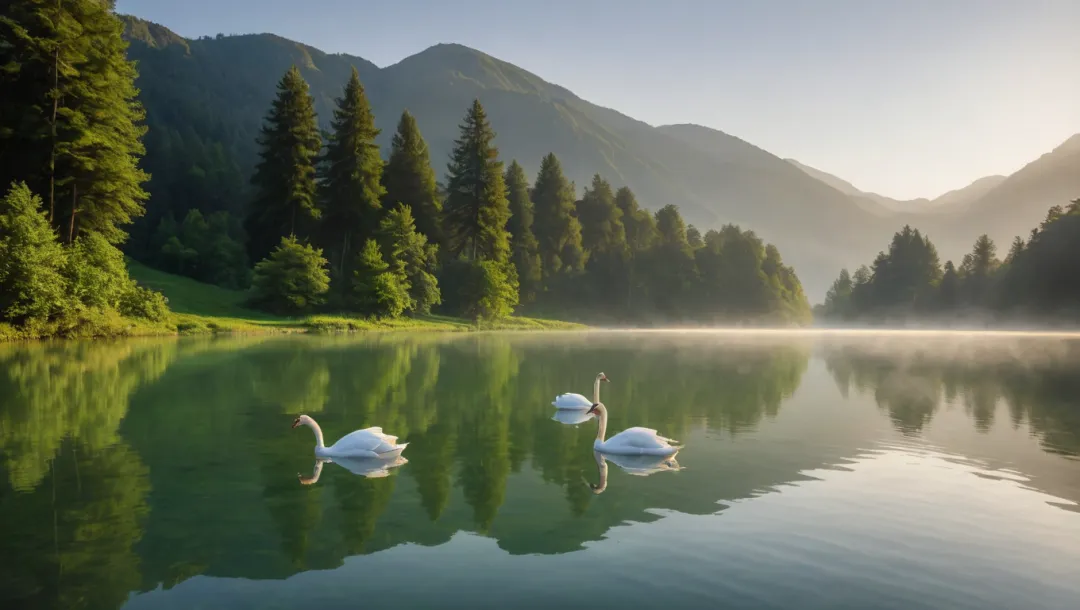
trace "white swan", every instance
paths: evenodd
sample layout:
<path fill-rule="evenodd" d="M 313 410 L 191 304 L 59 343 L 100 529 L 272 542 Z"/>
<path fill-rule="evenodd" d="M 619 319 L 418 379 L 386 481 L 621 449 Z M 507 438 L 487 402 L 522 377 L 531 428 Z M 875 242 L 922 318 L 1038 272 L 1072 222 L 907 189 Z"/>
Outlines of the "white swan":
<path fill-rule="evenodd" d="M 651 455 L 621 455 L 617 456 L 605 454 L 594 450 L 594 458 L 597 464 L 599 483 L 594 485 L 583 478 L 586 485 L 591 489 L 594 494 L 598 495 L 604 492 L 607 486 L 608 470 L 607 462 L 611 461 L 630 475 L 639 476 L 647 476 L 660 472 L 681 470 L 682 468 L 675 459 L 674 455 L 657 456 Z"/>
<path fill-rule="evenodd" d="M 552 404 L 559 409 L 590 409 L 594 404 L 599 403 L 599 395 L 600 383 L 609 381 L 605 374 L 602 372 L 597 375 L 594 384 L 594 397 L 591 401 L 583 395 L 575 393 L 565 393 L 556 397 Z"/>
<path fill-rule="evenodd" d="M 393 459 L 339 457 L 334 459 L 322 458 L 317 458 L 312 476 L 306 477 L 298 473 L 300 484 L 309 485 L 316 483 L 320 478 L 323 466 L 327 462 L 336 463 L 355 475 L 371 478 L 380 478 L 389 476 L 391 469 L 398 467 L 409 461 L 400 455 Z"/>
<path fill-rule="evenodd" d="M 380 427 L 372 427 L 351 432 L 340 439 L 333 445 L 325 448 L 322 430 L 314 419 L 306 415 L 301 415 L 292 423 L 292 429 L 304 424 L 313 429 L 316 439 L 316 446 L 314 451 L 316 458 L 373 458 L 388 459 L 398 457 L 408 444 L 397 444 L 397 436 L 385 435 Z"/>
<path fill-rule="evenodd" d="M 675 454 L 681 448 L 671 445 L 679 443 L 675 440 L 659 436 L 656 430 L 640 427 L 632 427 L 621 432 L 609 439 L 605 440 L 606 429 L 608 416 L 606 408 L 603 404 L 598 402 L 589 409 L 589 413 L 597 413 L 599 417 L 598 433 L 594 445 L 595 450 L 608 454 L 666 456 Z"/>

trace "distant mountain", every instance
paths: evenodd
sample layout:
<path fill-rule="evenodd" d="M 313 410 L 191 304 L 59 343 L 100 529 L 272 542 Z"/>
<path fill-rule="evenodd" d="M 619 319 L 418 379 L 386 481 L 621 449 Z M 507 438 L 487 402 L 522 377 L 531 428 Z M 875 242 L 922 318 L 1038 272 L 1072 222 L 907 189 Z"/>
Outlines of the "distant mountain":
<path fill-rule="evenodd" d="M 850 183 L 834 175 L 801 163 L 794 159 L 784 159 L 809 175 L 851 197 L 853 201 L 874 213 L 896 212 L 907 213 L 948 213 L 962 211 L 968 205 L 984 195 L 1004 181 L 1007 177 L 998 175 L 981 178 L 965 187 L 948 192 L 934 199 L 920 198 L 909 200 L 899 200 L 871 192 L 862 191 Z"/>
<path fill-rule="evenodd" d="M 139 61 L 141 98 L 148 112 L 147 166 L 157 177 L 151 183 L 152 198 L 143 230 L 152 230 L 163 211 L 185 205 L 166 200 L 188 187 L 188 175 L 212 186 L 191 197 L 215 199 L 201 208 L 241 210 L 246 198 L 246 180 L 257 158 L 255 140 L 279 80 L 290 65 L 297 65 L 310 85 L 322 125 L 327 128 L 333 106 L 351 70 L 356 67 L 373 106 L 382 146 L 387 149 L 401 111 L 410 109 L 428 142 L 436 171 L 442 176 L 464 112 L 474 98 L 482 100 L 496 133 L 502 160 L 516 159 L 534 175 L 544 154 L 554 152 L 579 190 L 598 172 L 615 186 L 628 185 L 645 207 L 655 210 L 670 202 L 679 205 L 687 221 L 704 230 L 735 222 L 777 245 L 786 262 L 795 267 L 810 300 L 819 300 L 841 267 L 867 262 L 908 219 L 934 236 L 945 224 L 951 240 L 954 225 L 962 236 L 954 239 L 966 248 L 989 222 L 976 215 L 971 223 L 956 226 L 947 219 L 894 210 L 870 196 L 852 196 L 854 187 L 834 177 L 818 175 L 726 133 L 696 125 L 653 126 L 592 103 L 521 68 L 458 44 L 439 44 L 383 69 L 360 57 L 332 54 L 270 34 L 183 39 L 165 27 L 125 16 L 130 58 Z M 990 197 L 1009 184 L 1012 177 L 970 205 L 998 211 L 1010 192 L 1023 198 L 1036 187 L 1025 180 L 997 200 Z M 1027 233 L 1036 213 L 987 212 L 1013 233 Z M 163 185 L 164 175 L 178 175 L 176 167 L 161 172 L 181 146 L 187 159 L 193 149 L 205 162 L 181 171 L 173 184 Z M 1068 179 L 1061 178 L 1059 187 L 1031 197 L 1033 210 L 1068 188 Z"/>

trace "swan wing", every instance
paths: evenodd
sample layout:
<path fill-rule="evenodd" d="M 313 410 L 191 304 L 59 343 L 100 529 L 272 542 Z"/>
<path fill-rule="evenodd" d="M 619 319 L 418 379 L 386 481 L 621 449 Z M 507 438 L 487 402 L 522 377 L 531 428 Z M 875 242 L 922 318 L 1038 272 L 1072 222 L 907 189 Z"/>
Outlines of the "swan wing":
<path fill-rule="evenodd" d="M 664 448 L 674 444 L 678 444 L 678 441 L 660 436 L 655 429 L 650 429 L 642 427 L 633 427 L 625 430 L 610 438 L 607 442 L 616 445 L 645 449 Z"/>
<path fill-rule="evenodd" d="M 586 409 L 591 408 L 593 404 L 591 400 L 580 394 L 574 393 L 565 393 L 556 397 L 552 404 L 558 408 L 563 409 Z"/>
<path fill-rule="evenodd" d="M 337 453 L 354 453 L 371 452 L 377 454 L 384 453 L 395 450 L 394 442 L 388 442 L 386 438 L 393 438 L 381 433 L 381 429 L 377 427 L 354 431 L 346 435 L 336 442 L 330 449 Z"/>

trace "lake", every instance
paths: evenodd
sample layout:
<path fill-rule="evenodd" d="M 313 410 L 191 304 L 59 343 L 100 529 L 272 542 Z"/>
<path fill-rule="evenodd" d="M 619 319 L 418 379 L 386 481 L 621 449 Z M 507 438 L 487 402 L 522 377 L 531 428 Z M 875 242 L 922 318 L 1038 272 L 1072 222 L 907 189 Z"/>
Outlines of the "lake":
<path fill-rule="evenodd" d="M 593 332 L 194 338 L 85 343 L 0 344 L 0 608 L 38 609 L 352 608 L 393 604 L 405 608 L 1078 608 L 1080 596 L 1080 339 L 976 335 Z M 610 414 L 609 435 L 633 425 L 654 428 L 684 445 L 670 465 L 623 464 L 593 453 L 596 419 L 556 421 L 552 398 L 563 391 L 592 395 L 593 378 L 601 370 L 611 379 L 600 392 Z M 403 464 L 365 477 L 333 462 L 316 467 L 312 431 L 289 426 L 303 412 L 318 420 L 329 443 L 358 428 L 377 426 L 409 443 Z"/>

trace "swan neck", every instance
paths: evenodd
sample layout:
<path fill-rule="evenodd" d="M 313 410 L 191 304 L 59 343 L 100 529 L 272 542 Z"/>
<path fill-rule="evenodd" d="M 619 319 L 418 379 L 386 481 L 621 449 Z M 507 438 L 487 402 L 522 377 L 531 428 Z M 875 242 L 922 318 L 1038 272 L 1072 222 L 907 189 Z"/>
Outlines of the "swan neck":
<path fill-rule="evenodd" d="M 316 452 L 325 449 L 324 442 L 324 437 L 321 428 L 314 419 L 308 418 L 304 423 L 312 429 L 316 438 Z"/>
<path fill-rule="evenodd" d="M 598 404 L 600 401 L 600 391 L 601 379 L 598 375 L 594 383 L 594 387 L 593 402 Z"/>

